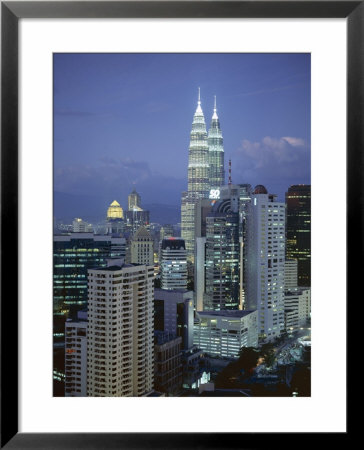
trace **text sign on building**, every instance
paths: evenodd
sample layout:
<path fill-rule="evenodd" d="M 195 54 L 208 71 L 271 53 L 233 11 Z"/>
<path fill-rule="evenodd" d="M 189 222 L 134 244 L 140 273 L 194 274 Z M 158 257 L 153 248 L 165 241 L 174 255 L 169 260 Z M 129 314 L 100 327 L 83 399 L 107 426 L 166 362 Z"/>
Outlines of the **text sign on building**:
<path fill-rule="evenodd" d="M 211 189 L 209 193 L 209 199 L 220 199 L 220 190 L 218 189 Z"/>

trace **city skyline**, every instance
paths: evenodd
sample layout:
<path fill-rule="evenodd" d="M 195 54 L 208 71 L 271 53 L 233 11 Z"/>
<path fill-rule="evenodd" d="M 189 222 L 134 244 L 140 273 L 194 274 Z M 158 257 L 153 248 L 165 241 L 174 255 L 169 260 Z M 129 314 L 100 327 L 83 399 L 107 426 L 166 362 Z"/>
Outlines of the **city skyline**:
<path fill-rule="evenodd" d="M 309 55 L 251 54 L 163 54 L 74 55 L 55 55 L 54 110 L 54 287 L 53 292 L 54 396 L 99 397 L 230 396 L 310 396 L 311 303 L 310 276 L 311 193 L 310 188 L 310 90 L 307 72 L 310 65 Z M 197 79 L 201 79 L 195 92 L 194 114 L 188 114 L 185 106 Z M 213 93 L 212 112 L 205 106 L 202 90 Z M 280 82 L 301 77 L 301 83 L 276 86 L 278 73 Z M 177 213 L 171 221 L 166 222 L 160 213 Z M 67 217 L 61 214 L 62 194 Z"/>
<path fill-rule="evenodd" d="M 226 181 L 228 160 L 232 160 L 232 183 L 264 184 L 282 200 L 290 184 L 310 184 L 310 55 L 305 54 L 54 54 L 54 172 L 55 216 L 62 216 L 64 197 L 99 213 L 114 200 L 127 208 L 127 196 L 135 187 L 146 205 L 155 203 L 180 206 L 180 192 L 187 189 L 187 169 L 189 134 L 200 86 L 202 107 L 209 129 L 213 111 L 215 94 L 217 98 L 217 109 L 224 140 Z"/>

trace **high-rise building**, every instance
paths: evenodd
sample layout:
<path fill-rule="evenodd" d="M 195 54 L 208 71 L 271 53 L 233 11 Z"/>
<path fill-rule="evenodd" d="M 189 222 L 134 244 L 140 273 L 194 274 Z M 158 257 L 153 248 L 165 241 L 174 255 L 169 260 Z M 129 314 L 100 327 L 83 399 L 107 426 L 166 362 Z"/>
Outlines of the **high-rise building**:
<path fill-rule="evenodd" d="M 174 229 L 173 225 L 169 224 L 165 224 L 167 225 L 163 225 L 160 230 L 160 240 L 162 240 L 169 237 L 174 237 Z"/>
<path fill-rule="evenodd" d="M 215 95 L 214 109 L 210 127 L 208 134 L 209 160 L 209 176 L 210 192 L 217 189 L 225 184 L 224 157 L 223 139 L 219 119 L 217 114 L 216 101 L 216 97 Z"/>
<path fill-rule="evenodd" d="M 270 340 L 280 335 L 284 327 L 284 297 L 285 253 L 285 204 L 276 201 L 276 196 L 269 194 L 264 186 L 258 184 L 252 194 L 251 201 L 248 205 L 247 220 L 247 235 L 246 242 L 247 254 L 246 281 L 246 309 L 259 311 L 259 334 L 261 338 Z"/>
<path fill-rule="evenodd" d="M 194 327 L 194 345 L 201 349 L 207 354 L 222 357 L 238 357 L 241 347 L 257 347 L 258 343 L 258 315 L 257 311 L 239 310 L 234 311 L 213 311 L 209 312 L 205 311 L 196 313 L 196 321 Z"/>
<path fill-rule="evenodd" d="M 92 224 L 88 223 L 84 221 L 80 218 L 76 218 L 73 220 L 72 227 L 72 232 L 76 233 L 83 232 L 81 233 L 88 232 L 93 232 L 93 228 Z"/>
<path fill-rule="evenodd" d="M 172 237 L 162 240 L 161 245 L 160 259 L 161 275 L 161 285 L 162 289 L 170 290 L 181 289 L 187 289 L 187 254 L 184 240 L 177 238 Z"/>
<path fill-rule="evenodd" d="M 292 185 L 286 193 L 286 203 L 287 207 L 286 212 L 286 259 L 296 259 L 298 262 L 298 286 L 305 286 L 307 287 L 311 285 L 311 185 Z"/>
<path fill-rule="evenodd" d="M 125 258 L 125 239 L 119 237 L 95 235 L 91 233 L 76 233 L 78 234 L 58 235 L 54 235 L 53 248 L 53 306 L 55 314 L 67 316 L 71 306 L 76 312 L 87 307 L 87 272 L 88 268 L 107 266 L 107 259 L 112 258 Z"/>
<path fill-rule="evenodd" d="M 139 228 L 143 226 L 149 228 L 150 215 L 149 211 L 144 210 L 139 207 L 135 206 L 132 210 L 126 211 L 125 216 L 125 230 L 131 235 L 135 233 Z"/>
<path fill-rule="evenodd" d="M 142 226 L 136 232 L 133 236 L 131 242 L 131 264 L 137 264 L 154 265 L 154 252 L 153 248 L 154 242 L 152 236 L 146 228 Z"/>
<path fill-rule="evenodd" d="M 135 187 L 132 192 L 129 194 L 128 199 L 128 210 L 131 211 L 136 207 L 137 208 L 141 208 L 141 196 L 136 192 Z"/>
<path fill-rule="evenodd" d="M 124 215 L 123 210 L 119 203 L 115 200 L 109 205 L 107 212 L 107 219 L 123 219 Z"/>
<path fill-rule="evenodd" d="M 110 205 L 107 210 L 107 214 L 105 227 L 104 232 L 111 235 L 113 234 L 117 235 L 123 234 L 125 226 L 124 223 L 124 212 L 122 208 L 118 202 L 115 199 Z"/>
<path fill-rule="evenodd" d="M 206 225 L 205 290 L 203 309 L 205 311 L 235 309 L 239 309 L 240 303 L 240 293 L 239 289 L 240 273 L 239 265 L 240 259 L 239 226 L 239 219 L 238 202 L 234 202 L 232 198 L 224 200 L 220 200 L 214 204 L 211 211 L 207 216 L 206 221 Z"/>
<path fill-rule="evenodd" d="M 193 346 L 193 292 L 184 290 L 165 290 L 156 288 L 154 291 L 154 324 L 155 330 L 167 332 L 182 338 L 182 347 L 185 351 Z"/>
<path fill-rule="evenodd" d="M 297 268 L 298 267 L 297 260 L 291 259 L 289 259 L 285 261 L 285 290 L 288 290 L 297 288 L 298 275 Z"/>
<path fill-rule="evenodd" d="M 183 373 L 182 368 L 181 354 L 182 338 L 167 332 L 159 331 L 155 331 L 154 336 L 155 341 L 154 350 L 155 359 L 154 360 L 154 388 L 156 391 L 171 395 L 176 395 L 181 391 L 182 385 L 182 377 Z"/>
<path fill-rule="evenodd" d="M 298 287 L 285 291 L 285 329 L 288 331 L 295 331 L 302 327 L 307 326 L 309 322 L 311 315 L 311 288 L 296 288 Z"/>
<path fill-rule="evenodd" d="M 82 320 L 79 316 L 77 320 L 67 319 L 65 326 L 65 396 L 70 396 L 85 397 L 87 394 L 87 317 Z"/>
<path fill-rule="evenodd" d="M 204 115 L 201 107 L 200 92 L 199 93 L 197 108 L 194 115 L 190 137 L 188 171 L 188 191 L 182 193 L 181 218 L 181 237 L 185 240 L 188 260 L 193 264 L 194 260 L 195 242 L 195 205 L 197 200 L 201 198 L 207 198 L 209 190 L 209 149 L 207 139 L 207 133 Z"/>
<path fill-rule="evenodd" d="M 88 274 L 88 317 L 87 340 L 87 396 L 117 397 L 122 396 L 145 396 L 153 390 L 154 362 L 153 321 L 153 266 L 137 265 L 138 266 L 115 264 L 101 269 L 89 269 Z"/>
<path fill-rule="evenodd" d="M 204 298 L 206 286 L 206 273 L 205 269 L 206 253 L 206 236 L 202 237 L 196 237 L 196 245 L 194 273 L 194 308 L 198 311 L 203 311 L 204 307 Z"/>

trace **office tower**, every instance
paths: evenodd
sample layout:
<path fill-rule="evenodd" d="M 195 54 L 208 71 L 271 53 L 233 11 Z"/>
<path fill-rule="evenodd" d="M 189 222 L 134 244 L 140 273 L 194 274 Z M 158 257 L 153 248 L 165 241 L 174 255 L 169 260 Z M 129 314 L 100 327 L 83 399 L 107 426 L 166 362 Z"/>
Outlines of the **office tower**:
<path fill-rule="evenodd" d="M 116 234 L 120 235 L 124 233 L 124 213 L 122 208 L 118 202 L 115 199 L 110 205 L 107 210 L 106 224 L 105 225 L 104 232 L 109 235 Z"/>
<path fill-rule="evenodd" d="M 225 181 L 224 160 L 224 156 L 223 139 L 219 119 L 217 114 L 216 101 L 216 97 L 215 95 L 214 109 L 210 127 L 208 134 L 209 160 L 209 182 L 210 192 L 215 190 L 224 185 Z"/>
<path fill-rule="evenodd" d="M 132 235 L 141 227 L 149 228 L 150 218 L 150 212 L 142 209 L 139 207 L 135 206 L 132 210 L 126 211 L 125 216 L 125 228 L 128 233 Z"/>
<path fill-rule="evenodd" d="M 181 391 L 182 385 L 182 367 L 181 354 L 182 338 L 167 332 L 159 331 L 154 331 L 154 337 L 155 341 L 154 348 L 154 387 L 155 391 L 165 393 L 171 395 L 176 395 Z"/>
<path fill-rule="evenodd" d="M 206 237 L 196 237 L 196 244 L 194 273 L 194 308 L 198 311 L 202 311 L 204 308 L 204 298 L 206 286 L 206 275 L 205 271 L 206 251 Z"/>
<path fill-rule="evenodd" d="M 128 200 L 128 210 L 131 211 L 135 208 L 141 208 L 141 196 L 136 192 L 135 187 L 131 193 L 130 195 L 129 193 Z"/>
<path fill-rule="evenodd" d="M 195 207 L 196 201 L 200 198 L 207 198 L 209 190 L 209 151 L 207 139 L 206 125 L 203 112 L 201 107 L 200 92 L 199 93 L 197 108 L 194 115 L 190 137 L 188 171 L 188 191 L 182 193 L 181 216 L 181 237 L 185 240 L 188 260 L 193 264 L 194 260 L 195 240 L 194 229 L 195 217 Z"/>
<path fill-rule="evenodd" d="M 194 345 L 203 350 L 204 353 L 221 357 L 231 357 L 235 358 L 239 356 L 240 349 L 243 347 L 258 347 L 258 312 L 245 310 L 228 311 L 224 311 L 196 312 L 196 319 L 194 327 Z"/>
<path fill-rule="evenodd" d="M 155 330 L 164 331 L 182 338 L 182 347 L 185 351 L 193 346 L 193 292 L 184 290 L 165 290 L 156 288 L 154 291 L 154 324 Z"/>
<path fill-rule="evenodd" d="M 125 239 L 118 237 L 93 235 L 92 233 L 76 233 L 78 234 L 58 235 L 54 235 L 53 248 L 53 301 L 54 313 L 58 315 L 67 316 L 71 307 L 76 312 L 87 307 L 87 269 L 94 267 L 102 267 L 107 265 L 107 259 L 112 258 L 125 258 Z"/>
<path fill-rule="evenodd" d="M 298 287 L 285 291 L 284 303 L 285 309 L 285 329 L 288 331 L 295 331 L 302 327 L 307 326 L 310 320 L 311 314 L 311 292 L 310 288 L 296 288 Z"/>
<path fill-rule="evenodd" d="M 167 225 L 163 225 L 160 230 L 160 240 L 162 240 L 169 237 L 173 237 L 174 235 L 174 229 L 173 225 L 169 224 L 165 224 Z"/>
<path fill-rule="evenodd" d="M 298 277 L 298 273 L 297 269 L 298 265 L 297 260 L 291 259 L 289 259 L 285 261 L 285 290 L 288 290 L 297 288 L 298 284 L 297 285 Z"/>
<path fill-rule="evenodd" d="M 154 243 L 153 239 L 151 235 L 145 227 L 140 227 L 133 236 L 131 242 L 131 264 L 137 264 L 154 265 L 154 254 L 153 247 Z"/>
<path fill-rule="evenodd" d="M 187 289 L 187 256 L 185 244 L 185 240 L 172 237 L 171 238 L 163 239 L 161 243 L 160 265 L 161 267 L 161 285 L 162 289 L 170 290 L 181 289 Z"/>
<path fill-rule="evenodd" d="M 246 281 L 246 309 L 259 311 L 259 332 L 260 338 L 270 340 L 278 336 L 284 328 L 284 281 L 285 247 L 285 204 L 276 201 L 276 196 L 269 194 L 264 186 L 258 184 L 252 194 L 251 201 L 248 205 L 247 220 L 247 236 L 246 240 L 247 254 Z"/>
<path fill-rule="evenodd" d="M 107 219 L 123 219 L 124 215 L 123 210 L 119 203 L 115 200 L 109 205 L 107 212 Z"/>
<path fill-rule="evenodd" d="M 153 267 L 142 265 L 135 266 L 129 265 L 123 265 L 118 263 L 101 269 L 89 269 L 88 274 L 88 284 L 89 292 L 88 301 L 87 358 L 88 362 L 87 377 L 87 396 L 113 397 L 122 396 L 144 396 L 153 390 L 154 356 L 153 331 Z"/>
<path fill-rule="evenodd" d="M 65 324 L 65 397 L 70 396 L 85 397 L 87 394 L 87 318 L 83 318 L 78 317 L 77 320 L 68 319 Z"/>
<path fill-rule="evenodd" d="M 72 227 L 72 232 L 78 233 L 81 232 L 93 232 L 93 228 L 92 224 L 90 224 L 84 221 L 80 218 L 76 218 L 73 220 Z"/>
<path fill-rule="evenodd" d="M 287 207 L 286 214 L 286 242 L 287 240 L 286 255 L 286 259 L 296 259 L 298 262 L 298 286 L 310 287 L 311 283 L 311 194 L 311 185 L 292 185 L 286 193 L 286 203 Z"/>
<path fill-rule="evenodd" d="M 232 198 L 225 200 L 221 200 L 215 203 L 212 208 L 206 219 L 206 256 L 205 263 L 206 267 L 205 278 L 205 290 L 203 310 L 215 310 L 238 309 L 240 304 L 239 280 L 240 276 L 239 262 L 240 258 L 239 227 L 239 220 L 238 203 Z"/>

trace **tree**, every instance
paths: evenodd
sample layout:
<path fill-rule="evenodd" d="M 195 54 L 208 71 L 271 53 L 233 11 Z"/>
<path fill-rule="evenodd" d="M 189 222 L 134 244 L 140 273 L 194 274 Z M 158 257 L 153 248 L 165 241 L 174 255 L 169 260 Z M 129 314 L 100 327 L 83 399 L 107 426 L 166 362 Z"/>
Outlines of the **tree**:
<path fill-rule="evenodd" d="M 245 377 L 250 375 L 257 365 L 260 356 L 258 351 L 255 348 L 251 347 L 242 347 L 240 351 L 239 358 L 237 361 L 237 366 L 240 371 L 244 369 L 244 375 Z"/>
<path fill-rule="evenodd" d="M 274 345 L 271 343 L 267 343 L 263 344 L 260 350 L 260 354 L 263 359 L 264 357 L 264 362 L 267 367 L 272 367 L 276 360 L 275 350 L 274 349 Z"/>

